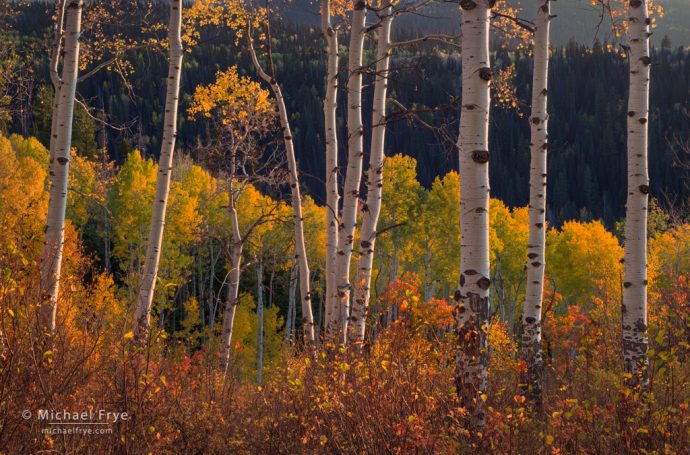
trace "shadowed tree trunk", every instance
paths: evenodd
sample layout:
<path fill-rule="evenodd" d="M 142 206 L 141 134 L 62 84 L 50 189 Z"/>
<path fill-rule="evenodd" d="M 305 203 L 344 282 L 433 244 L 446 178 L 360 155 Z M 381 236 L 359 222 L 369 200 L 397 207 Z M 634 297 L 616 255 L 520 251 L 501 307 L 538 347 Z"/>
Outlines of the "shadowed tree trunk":
<path fill-rule="evenodd" d="M 629 0 L 629 70 L 630 74 L 628 108 L 628 192 L 626 209 L 624 275 L 624 296 L 622 310 L 622 340 L 625 371 L 632 374 L 631 383 L 646 386 L 648 382 L 647 371 L 648 362 L 647 353 L 648 348 L 647 329 L 647 210 L 649 187 L 647 155 L 648 141 L 649 87 L 651 59 L 649 53 L 649 22 L 647 0 Z"/>
<path fill-rule="evenodd" d="M 350 321 L 349 341 L 360 345 L 364 342 L 367 316 L 370 300 L 370 290 L 377 226 L 381 208 L 383 182 L 384 150 L 386 127 L 386 105 L 388 74 L 390 59 L 390 33 L 393 19 L 391 15 L 392 7 L 388 0 L 383 6 L 381 25 L 378 31 L 376 70 L 372 115 L 372 136 L 367 187 L 367 200 L 362 210 L 363 214 L 359 254 Z"/>
<path fill-rule="evenodd" d="M 182 4 L 181 0 L 171 0 L 170 7 L 170 17 L 168 33 L 169 57 L 169 65 L 167 82 L 163 137 L 159 162 L 154 201 L 142 282 L 138 294 L 134 329 L 135 339 L 141 342 L 146 338 L 150 323 L 150 315 L 154 294 L 162 245 L 166 211 L 171 179 L 173 156 L 176 141 L 178 104 L 183 52 L 181 34 Z"/>
<path fill-rule="evenodd" d="M 287 110 L 281 89 L 275 78 L 270 48 L 270 36 L 268 36 L 269 48 L 269 64 L 271 75 L 267 74 L 260 65 L 250 36 L 249 40 L 249 48 L 253 63 L 261 78 L 270 85 L 278 108 L 289 171 L 289 181 L 291 189 L 291 203 L 293 211 L 295 250 L 294 261 L 299 267 L 300 297 L 302 305 L 302 323 L 305 345 L 308 351 L 315 351 L 315 342 L 313 312 L 311 307 L 310 274 L 304 236 L 304 220 L 302 212 L 302 203 L 298 170 L 291 130 Z"/>
<path fill-rule="evenodd" d="M 459 151 L 461 194 L 460 200 L 461 258 L 459 286 L 454 294 L 458 341 L 455 378 L 456 388 L 463 406 L 471 414 L 471 422 L 474 427 L 484 426 L 486 414 L 483 396 L 486 389 L 486 372 L 488 360 L 487 331 L 488 327 L 490 275 L 489 236 L 489 200 L 490 194 L 488 166 L 489 159 L 488 140 L 491 70 L 490 66 L 489 39 L 490 12 L 494 2 L 486 0 L 462 0 L 462 105 L 458 146 Z"/>
<path fill-rule="evenodd" d="M 526 372 L 521 379 L 524 394 L 536 408 L 541 408 L 542 386 L 541 382 L 543 365 L 541 346 L 541 316 L 545 262 L 546 198 L 547 179 L 548 115 L 547 108 L 550 29 L 550 0 L 539 0 L 535 21 L 534 50 L 531 125 L 531 157 L 529 219 L 529 230 L 526 293 L 522 322 L 523 334 L 522 338 L 521 355 L 526 364 Z"/>
<path fill-rule="evenodd" d="M 257 320 L 258 318 L 257 329 L 258 332 L 257 337 L 257 384 L 261 386 L 262 380 L 264 336 L 264 316 L 263 281 L 263 264 L 261 259 L 259 259 L 256 270 L 257 274 Z"/>
<path fill-rule="evenodd" d="M 39 310 L 39 329 L 42 335 L 52 335 L 56 328 L 56 318 L 64 242 L 64 232 L 70 161 L 72 127 L 79 63 L 82 5 L 82 0 L 70 0 L 66 6 L 66 19 L 62 77 L 56 87 L 51 136 L 50 187 L 49 202 L 41 260 L 41 306 Z M 57 61 L 54 67 L 57 73 Z M 59 13 L 58 20 L 63 19 Z"/>

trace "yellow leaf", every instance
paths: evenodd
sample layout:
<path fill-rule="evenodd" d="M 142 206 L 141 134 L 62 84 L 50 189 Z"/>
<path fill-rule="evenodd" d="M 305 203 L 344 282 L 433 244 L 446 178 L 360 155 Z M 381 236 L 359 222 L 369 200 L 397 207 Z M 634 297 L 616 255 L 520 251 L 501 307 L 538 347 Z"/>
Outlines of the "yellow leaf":
<path fill-rule="evenodd" d="M 15 314 L 12 309 L 8 309 L 9 316 L 10 315 L 13 319 L 15 316 Z"/>
<path fill-rule="evenodd" d="M 551 435 L 547 435 L 545 439 L 546 446 L 547 445 L 552 445 L 554 441 L 554 437 Z"/>
<path fill-rule="evenodd" d="M 167 386 L 167 380 L 165 376 L 163 375 L 161 375 L 160 378 L 159 377 L 161 383 L 165 386 Z"/>
<path fill-rule="evenodd" d="M 126 340 L 129 339 L 133 339 L 134 337 L 134 335 L 132 331 L 129 331 L 126 333 L 125 334 L 123 338 Z"/>

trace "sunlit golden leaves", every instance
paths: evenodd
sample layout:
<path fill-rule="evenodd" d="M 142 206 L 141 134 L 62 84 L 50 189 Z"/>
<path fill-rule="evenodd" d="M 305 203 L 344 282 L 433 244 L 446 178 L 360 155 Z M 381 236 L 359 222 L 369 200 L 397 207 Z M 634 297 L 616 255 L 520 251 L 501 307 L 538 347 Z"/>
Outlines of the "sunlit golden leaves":
<path fill-rule="evenodd" d="M 260 130 L 266 130 L 275 119 L 275 110 L 268 91 L 262 88 L 259 83 L 246 76 L 240 76 L 236 66 L 232 66 L 225 71 L 217 73 L 215 82 L 207 86 L 200 86 L 196 88 L 188 113 L 190 117 L 201 116 L 208 118 L 217 118 L 221 125 L 234 133 L 238 134 L 250 127 Z"/>
<path fill-rule="evenodd" d="M 628 28 L 628 18 L 629 0 L 590 0 L 592 6 L 596 8 L 600 13 L 601 23 L 610 27 L 611 37 L 606 39 L 606 49 L 610 52 L 619 52 L 625 57 L 625 51 L 617 43 L 624 39 Z M 647 0 L 648 15 L 651 29 L 656 27 L 658 19 L 664 17 L 664 10 L 661 0 Z M 608 37 L 608 33 L 604 34 Z"/>
<path fill-rule="evenodd" d="M 500 68 L 497 75 L 494 77 L 493 82 L 492 93 L 494 105 L 501 109 L 514 109 L 519 117 L 524 117 L 525 113 L 521 111 L 517 94 L 517 88 L 514 83 L 515 75 L 515 64 L 511 64 L 503 68 Z"/>
<path fill-rule="evenodd" d="M 235 36 L 235 44 L 239 44 L 240 40 L 246 36 L 247 26 L 257 29 L 267 20 L 267 8 L 260 7 L 243 0 L 196 0 L 187 10 L 184 16 L 183 35 L 183 41 L 189 46 L 196 44 L 201 38 L 201 31 L 206 27 L 225 27 L 233 31 Z"/>

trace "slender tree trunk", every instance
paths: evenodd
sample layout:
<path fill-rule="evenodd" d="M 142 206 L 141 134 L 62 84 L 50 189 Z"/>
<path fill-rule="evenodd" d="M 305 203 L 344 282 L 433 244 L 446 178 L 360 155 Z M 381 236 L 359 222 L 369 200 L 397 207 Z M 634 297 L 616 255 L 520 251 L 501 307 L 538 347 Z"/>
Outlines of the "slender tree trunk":
<path fill-rule="evenodd" d="M 383 5 L 381 24 L 378 33 L 376 69 L 372 115 L 372 136 L 367 188 L 367 200 L 362 210 L 363 214 L 359 254 L 355 285 L 355 291 L 350 320 L 352 326 L 349 335 L 349 342 L 361 345 L 365 338 L 366 322 L 370 300 L 370 292 L 377 226 L 381 208 L 383 181 L 383 171 L 385 155 L 386 111 L 386 105 L 388 74 L 390 59 L 390 37 L 393 18 L 391 15 L 392 9 L 390 1 L 386 1 Z"/>
<path fill-rule="evenodd" d="M 257 304 L 258 334 L 257 335 L 257 383 L 260 386 L 262 382 L 263 358 L 264 338 L 264 316 L 263 281 L 263 264 L 260 258 L 257 264 Z"/>
<path fill-rule="evenodd" d="M 541 409 L 542 393 L 542 378 L 543 362 L 541 348 L 541 316 L 545 262 L 546 199 L 547 179 L 548 113 L 547 108 L 550 29 L 550 0 L 539 0 L 535 22 L 532 96 L 531 129 L 531 156 L 528 251 L 526 292 L 522 322 L 523 334 L 522 338 L 521 355 L 526 364 L 527 369 L 521 380 L 524 394 L 536 409 Z"/>
<path fill-rule="evenodd" d="M 169 55 L 169 65 L 167 82 L 163 137 L 159 161 L 155 195 L 142 282 L 138 293 L 134 329 L 135 339 L 141 341 L 145 339 L 150 325 L 150 315 L 154 294 L 163 239 L 163 235 L 169 190 L 171 180 L 173 156 L 177 132 L 177 119 L 179 92 L 183 54 L 181 35 L 182 5 L 181 0 L 171 0 L 170 7 L 170 16 L 168 33 Z"/>
<path fill-rule="evenodd" d="M 310 279 L 310 272 L 305 244 L 303 221 L 301 191 L 300 191 L 298 170 L 291 130 L 287 111 L 281 89 L 274 76 L 271 59 L 269 57 L 269 63 L 271 67 L 271 77 L 261 68 L 250 37 L 249 44 L 252 60 L 262 79 L 270 85 L 275 97 L 278 108 L 284 143 L 286 151 L 289 171 L 294 225 L 295 247 L 294 261 L 299 267 L 300 295 L 302 307 L 302 323 L 304 335 L 304 341 L 308 351 L 313 351 L 315 347 L 314 325 L 313 314 L 311 306 Z"/>
<path fill-rule="evenodd" d="M 490 276 L 489 243 L 489 200 L 490 194 L 488 166 L 489 157 L 488 144 L 488 135 L 490 100 L 490 82 L 492 78 L 489 49 L 489 25 L 492 2 L 485 0 L 462 0 L 462 107 L 458 145 L 460 153 L 461 213 L 461 261 L 459 285 L 454 296 L 458 339 L 455 384 L 463 406 L 470 413 L 472 426 L 482 427 L 486 418 L 484 401 L 482 395 L 486 389 L 486 372 L 488 360 L 487 332 L 488 328 Z"/>
<path fill-rule="evenodd" d="M 294 332 L 295 328 L 293 320 L 296 313 L 296 289 L 298 277 L 298 266 L 294 264 L 292 265 L 290 273 L 288 295 L 288 313 L 286 319 L 286 341 L 292 342 Z"/>
<path fill-rule="evenodd" d="M 630 40 L 629 59 L 630 71 L 628 113 L 628 192 L 626 209 L 624 275 L 624 297 L 622 309 L 622 322 L 623 326 L 622 339 L 625 371 L 632 374 L 631 384 L 648 385 L 648 363 L 647 352 L 648 348 L 647 329 L 647 211 L 649 184 L 647 160 L 648 137 L 649 89 L 651 59 L 649 49 L 649 20 L 646 0 L 629 0 L 629 34 Z"/>
<path fill-rule="evenodd" d="M 338 244 L 338 210 L 339 204 L 338 181 L 338 157 L 337 114 L 338 68 L 339 61 L 338 46 L 338 33 L 331 24 L 330 0 L 323 0 L 321 6 L 321 26 L 327 45 L 327 54 L 328 58 L 327 69 L 326 94 L 323 103 L 326 137 L 326 223 L 327 227 L 326 252 L 326 291 L 325 298 L 326 316 L 326 327 L 335 323 L 334 311 L 337 307 L 337 284 L 336 263 Z"/>
<path fill-rule="evenodd" d="M 64 242 L 65 215 L 67 198 L 73 115 L 79 64 L 82 4 L 82 0 L 70 0 L 66 8 L 66 23 L 62 78 L 59 85 L 60 89 L 56 91 L 53 114 L 53 127 L 51 137 L 51 157 L 54 161 L 50 163 L 50 192 L 44 242 L 41 259 L 41 306 L 39 310 L 39 329 L 42 334 L 54 334 L 56 327 L 56 317 Z"/>
<path fill-rule="evenodd" d="M 336 263 L 338 301 L 335 316 L 336 324 L 331 324 L 328 328 L 327 337 L 344 345 L 347 341 L 347 329 L 349 314 L 351 284 L 350 279 L 350 267 L 357 217 L 364 152 L 363 148 L 362 97 L 362 70 L 363 48 L 365 36 L 366 0 L 353 0 L 353 9 L 348 63 L 349 75 L 347 86 L 347 97 L 348 111 L 347 116 L 348 138 L 348 162 L 344 186 L 342 216 L 338 236 L 338 247 Z"/>
<path fill-rule="evenodd" d="M 237 212 L 235 205 L 236 200 L 235 191 L 233 185 L 233 180 L 235 173 L 235 157 L 231 157 L 231 175 L 228 182 L 229 204 L 228 211 L 231 222 L 232 229 L 231 248 L 231 265 L 230 278 L 229 282 L 221 336 L 220 359 L 220 366 L 224 376 L 227 374 L 230 359 L 230 355 L 235 313 L 239 302 L 239 289 L 241 270 L 241 262 L 243 246 L 243 241 L 240 230 Z"/>

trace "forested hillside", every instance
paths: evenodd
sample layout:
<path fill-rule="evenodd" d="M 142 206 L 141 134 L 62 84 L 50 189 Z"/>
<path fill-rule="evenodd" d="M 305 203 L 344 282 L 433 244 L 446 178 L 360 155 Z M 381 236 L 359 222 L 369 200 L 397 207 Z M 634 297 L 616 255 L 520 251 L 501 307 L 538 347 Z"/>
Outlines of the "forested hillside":
<path fill-rule="evenodd" d="M 554 184 L 548 188 L 548 220 L 557 225 L 571 219 L 602 219 L 610 228 L 624 213 L 625 98 L 627 94 L 626 61 L 597 45 L 593 48 L 573 43 L 554 50 L 550 72 L 551 81 L 550 114 L 554 120 L 550 135 L 552 152 L 548 170 Z M 135 147 L 148 156 L 158 156 L 165 79 L 150 74 L 164 74 L 165 55 L 157 51 L 131 51 L 132 71 L 126 86 L 116 73 L 101 72 L 79 85 L 79 92 L 95 113 L 104 108 L 110 123 L 127 128 L 122 131 L 107 129 L 110 157 L 120 164 Z M 324 184 L 324 123 L 319 121 L 324 90 L 323 82 L 326 62 L 319 29 L 313 28 L 275 28 L 274 60 L 295 125 L 295 145 L 308 190 L 318 202 L 325 202 Z M 688 198 L 690 189 L 675 176 L 689 159 L 677 150 L 676 137 L 687 137 L 690 128 L 687 107 L 690 97 L 690 52 L 669 42 L 653 51 L 654 69 L 650 95 L 653 113 L 650 119 L 650 177 L 654 183 L 653 196 L 667 206 Z M 515 51 L 504 44 L 494 50 L 498 67 L 514 67 L 510 77 L 520 105 L 492 109 L 491 166 L 492 194 L 510 206 L 523 206 L 528 200 L 527 180 L 513 177 L 516 171 L 522 176 L 529 170 L 529 96 L 532 73 L 531 60 L 525 51 Z M 445 108 L 439 115 L 426 114 L 423 119 L 440 123 L 457 122 L 460 85 L 454 73 L 459 67 L 459 54 L 452 48 L 429 44 L 397 52 L 392 61 L 391 95 L 407 106 L 413 103 L 419 108 Z M 427 189 L 436 177 L 458 167 L 452 145 L 410 118 L 394 119 L 388 127 L 387 152 L 409 155 L 418 160 L 418 178 Z M 183 113 L 189 106 L 190 96 L 197 85 L 212 82 L 216 72 L 236 64 L 251 75 L 250 59 L 226 32 L 208 31 L 185 59 L 182 85 Z M 37 79 L 32 96 L 20 102 L 35 102 L 5 127 L 8 131 L 34 135 L 46 144 L 50 123 L 42 106 L 49 105 L 48 93 Z M 192 156 L 198 156 L 195 147 L 209 134 L 203 123 L 192 122 L 184 115 L 180 117 L 179 142 Z M 45 6 L 36 6 L 20 18 L 19 32 L 26 40 L 38 30 L 46 31 L 49 21 Z M 79 112 L 76 145 L 85 155 L 95 151 L 98 125 Z M 372 90 L 365 90 L 364 122 L 370 128 Z M 47 75 L 48 55 L 31 63 L 37 75 Z M 412 35 L 397 28 L 394 40 L 406 40 Z"/>
<path fill-rule="evenodd" d="M 690 24 L 678 1 L 632 0 L 471 0 L 320 0 L 313 5 L 235 0 L 0 0 L 0 453 L 228 454 L 577 454 L 686 455 L 690 439 L 690 47 L 676 40 Z"/>

